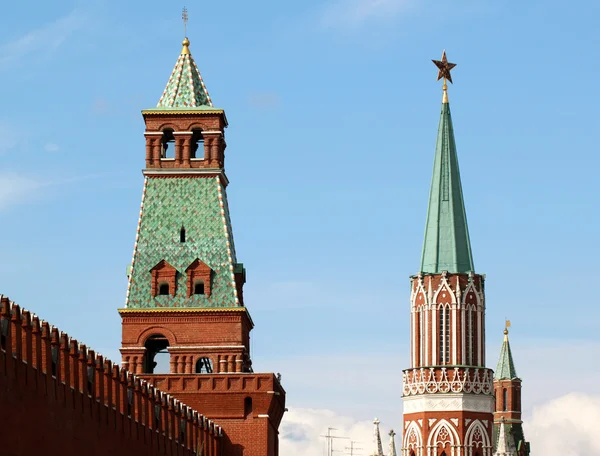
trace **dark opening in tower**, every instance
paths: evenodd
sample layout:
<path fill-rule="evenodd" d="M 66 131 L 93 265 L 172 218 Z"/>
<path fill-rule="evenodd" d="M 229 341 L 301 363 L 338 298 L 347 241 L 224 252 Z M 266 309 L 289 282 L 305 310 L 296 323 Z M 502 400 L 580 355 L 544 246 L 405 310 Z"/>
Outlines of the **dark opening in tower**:
<path fill-rule="evenodd" d="M 204 140 L 201 129 L 193 129 L 192 132 L 190 158 L 195 158 L 204 159 Z"/>
<path fill-rule="evenodd" d="M 167 283 L 162 283 L 160 284 L 159 285 L 159 295 L 169 295 L 170 293 L 169 284 Z"/>
<path fill-rule="evenodd" d="M 146 353 L 144 361 L 144 372 L 149 374 L 158 373 L 169 373 L 169 358 L 168 349 L 169 343 L 167 338 L 160 334 L 155 334 L 148 338 L 145 343 Z"/>
<path fill-rule="evenodd" d="M 201 374 L 208 374 L 213 373 L 213 367 L 212 360 L 208 357 L 202 357 L 197 360 L 196 365 L 195 372 Z"/>
<path fill-rule="evenodd" d="M 170 158 L 175 158 L 175 144 L 174 131 L 169 128 L 163 131 L 163 135 L 161 141 L 161 159 Z"/>

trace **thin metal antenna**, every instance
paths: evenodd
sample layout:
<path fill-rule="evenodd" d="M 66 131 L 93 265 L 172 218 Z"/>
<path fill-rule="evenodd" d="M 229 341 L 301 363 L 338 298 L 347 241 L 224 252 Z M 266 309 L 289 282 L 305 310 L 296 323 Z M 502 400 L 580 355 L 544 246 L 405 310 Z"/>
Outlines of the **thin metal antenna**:
<path fill-rule="evenodd" d="M 188 16 L 188 12 L 186 7 L 184 7 L 182 11 L 182 17 L 184 28 L 184 38 L 187 37 L 187 28 Z"/>
<path fill-rule="evenodd" d="M 326 435 L 322 435 L 320 436 L 325 438 L 327 442 L 327 455 L 325 456 L 332 456 L 332 452 L 337 451 L 333 449 L 333 439 L 345 439 L 349 440 L 349 438 L 347 437 L 335 436 L 331 435 L 331 431 L 333 430 L 337 430 L 336 428 L 328 427 Z"/>

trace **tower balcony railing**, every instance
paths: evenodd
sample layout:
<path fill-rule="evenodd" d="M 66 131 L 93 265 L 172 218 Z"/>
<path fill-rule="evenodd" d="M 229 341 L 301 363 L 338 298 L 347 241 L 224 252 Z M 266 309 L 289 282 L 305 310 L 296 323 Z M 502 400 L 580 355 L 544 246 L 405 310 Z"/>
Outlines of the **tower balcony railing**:
<path fill-rule="evenodd" d="M 481 367 L 473 367 L 451 366 L 445 367 L 442 366 L 438 367 L 426 367 L 403 370 L 403 397 L 426 394 L 445 393 L 463 393 L 493 395 L 493 370 Z"/>

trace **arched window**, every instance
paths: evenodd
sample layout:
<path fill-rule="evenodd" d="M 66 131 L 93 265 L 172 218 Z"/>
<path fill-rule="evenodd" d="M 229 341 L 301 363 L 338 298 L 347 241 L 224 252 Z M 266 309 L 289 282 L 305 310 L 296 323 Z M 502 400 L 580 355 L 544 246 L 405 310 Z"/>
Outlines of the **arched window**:
<path fill-rule="evenodd" d="M 186 242 L 186 231 L 184 227 L 182 225 L 180 232 L 180 242 L 182 243 Z"/>
<path fill-rule="evenodd" d="M 190 154 L 190 158 L 194 158 L 203 159 L 204 157 L 204 140 L 201 129 L 192 129 L 191 147 Z"/>
<path fill-rule="evenodd" d="M 503 402 L 502 407 L 503 405 L 503 411 L 507 411 L 508 401 L 508 392 L 506 388 L 504 388 L 503 391 Z"/>
<path fill-rule="evenodd" d="M 168 349 L 169 344 L 168 340 L 165 336 L 158 334 L 149 337 L 145 343 L 146 353 L 144 360 L 144 372 L 149 374 L 158 373 L 169 373 L 170 367 Z"/>
<path fill-rule="evenodd" d="M 175 140 L 174 133 L 172 129 L 168 128 L 163 131 L 163 135 L 161 141 L 161 159 L 170 158 L 175 158 Z"/>
<path fill-rule="evenodd" d="M 159 286 L 159 295 L 169 295 L 170 293 L 169 288 L 169 284 L 167 283 L 161 283 Z"/>
<path fill-rule="evenodd" d="M 208 357 L 202 357 L 198 359 L 196 363 L 195 372 L 201 374 L 209 374 L 213 373 L 213 367 L 212 360 Z"/>
<path fill-rule="evenodd" d="M 250 397 L 246 397 L 244 400 L 244 418 L 246 419 L 252 416 L 252 398 Z"/>
<path fill-rule="evenodd" d="M 439 364 L 446 364 L 450 362 L 450 310 L 449 306 L 444 306 L 440 309 L 439 316 Z"/>
<path fill-rule="evenodd" d="M 467 347 L 466 365 L 474 365 L 474 332 L 475 334 L 474 325 L 475 312 L 472 308 L 467 310 L 466 321 Z"/>
<path fill-rule="evenodd" d="M 194 284 L 194 294 L 197 295 L 204 295 L 205 293 L 204 285 L 204 281 L 202 280 L 196 280 Z"/>

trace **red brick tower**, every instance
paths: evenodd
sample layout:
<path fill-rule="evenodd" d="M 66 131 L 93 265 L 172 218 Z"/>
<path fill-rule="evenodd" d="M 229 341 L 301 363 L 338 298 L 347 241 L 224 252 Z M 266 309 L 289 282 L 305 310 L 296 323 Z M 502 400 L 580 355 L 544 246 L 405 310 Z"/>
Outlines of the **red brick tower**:
<path fill-rule="evenodd" d="M 525 441 L 522 424 L 521 407 L 521 380 L 516 373 L 508 336 L 508 328 L 511 323 L 507 321 L 507 325 L 504 331 L 504 339 L 498 363 L 494 376 L 495 409 L 494 418 L 494 456 L 528 456 L 530 452 L 529 442 Z"/>
<path fill-rule="evenodd" d="M 402 448 L 402 456 L 491 456 L 494 401 L 492 370 L 485 368 L 485 312 L 484 277 L 474 270 L 448 98 L 446 80 L 451 81 L 450 71 L 455 65 L 447 62 L 445 52 L 441 61 L 434 61 L 439 69 L 438 80 L 444 77 L 444 90 L 420 273 L 411 279 L 411 368 L 403 371 L 404 432 Z"/>
<path fill-rule="evenodd" d="M 189 49 L 189 40 L 185 38 L 181 53 L 157 107 L 142 112 L 146 126 L 146 163 L 142 201 L 132 263 L 128 272 L 129 281 L 125 308 L 119 310 L 122 320 L 122 360 L 124 367 L 153 383 L 221 425 L 225 434 L 224 454 L 230 456 L 278 456 L 278 428 L 285 409 L 285 393 L 274 373 L 258 374 L 253 372 L 250 356 L 250 332 L 254 325 L 243 300 L 243 287 L 246 277 L 245 266 L 237 261 L 226 193 L 228 182 L 224 168 L 225 137 L 224 132 L 227 122 L 224 111 L 214 107 Z M 169 353 L 169 373 L 155 373 L 159 353 Z"/>

